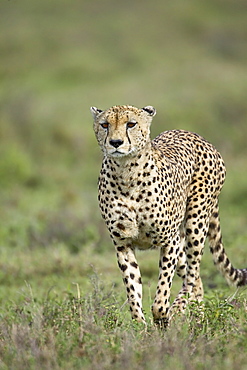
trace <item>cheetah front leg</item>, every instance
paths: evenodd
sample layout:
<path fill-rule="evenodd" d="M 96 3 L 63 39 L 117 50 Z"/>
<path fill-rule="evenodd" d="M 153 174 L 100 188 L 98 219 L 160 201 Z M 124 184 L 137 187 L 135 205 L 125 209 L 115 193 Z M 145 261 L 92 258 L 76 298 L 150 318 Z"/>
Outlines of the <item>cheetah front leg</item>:
<path fill-rule="evenodd" d="M 136 320 L 136 321 L 145 323 L 145 320 L 142 307 L 142 284 L 140 271 L 135 255 L 134 251 L 130 245 L 126 244 L 125 246 L 123 245 L 116 247 L 117 257 L 119 267 L 122 273 L 124 283 L 126 288 L 129 305 L 131 313 L 132 319 Z M 123 242 L 123 240 L 120 241 Z"/>
<path fill-rule="evenodd" d="M 153 317 L 155 323 L 162 327 L 166 327 L 169 322 L 169 317 L 170 293 L 172 282 L 177 266 L 180 248 L 180 235 L 178 234 L 173 240 L 171 244 L 163 247 L 160 250 L 159 275 L 159 279 L 157 287 L 156 294 L 152 308 Z"/>

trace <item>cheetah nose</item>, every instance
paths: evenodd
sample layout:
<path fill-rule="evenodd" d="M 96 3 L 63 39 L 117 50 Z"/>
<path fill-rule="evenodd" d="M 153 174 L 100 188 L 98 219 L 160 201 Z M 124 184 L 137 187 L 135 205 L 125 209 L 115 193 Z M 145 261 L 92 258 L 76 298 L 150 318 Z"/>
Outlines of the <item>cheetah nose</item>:
<path fill-rule="evenodd" d="M 109 141 L 110 145 L 116 148 L 117 148 L 123 144 L 123 140 L 118 139 L 116 140 L 111 140 Z"/>

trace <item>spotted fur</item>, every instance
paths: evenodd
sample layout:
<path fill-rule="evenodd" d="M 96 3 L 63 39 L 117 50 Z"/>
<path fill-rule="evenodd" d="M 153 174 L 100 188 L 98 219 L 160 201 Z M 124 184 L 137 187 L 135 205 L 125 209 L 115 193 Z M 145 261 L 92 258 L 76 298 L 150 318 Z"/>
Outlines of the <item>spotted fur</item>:
<path fill-rule="evenodd" d="M 151 141 L 150 136 L 150 125 L 156 110 L 150 106 L 139 109 L 132 106 L 115 106 L 105 111 L 92 107 L 91 111 L 94 118 L 94 129 L 96 137 L 104 155 L 102 167 L 99 178 L 99 191 L 98 196 L 101 212 L 115 246 L 119 267 L 122 273 L 132 318 L 145 323 L 142 307 L 142 286 L 140 270 L 135 255 L 135 249 L 160 248 L 159 276 L 156 294 L 152 307 L 152 311 L 155 322 L 166 324 L 176 310 L 183 311 L 189 300 L 203 300 L 203 287 L 200 276 L 200 263 L 206 238 L 208 237 L 210 248 L 215 263 L 230 284 L 239 286 L 247 284 L 247 269 L 234 269 L 223 248 L 219 219 L 218 198 L 225 179 L 225 167 L 221 155 L 211 144 L 197 134 L 181 130 L 166 131 Z M 172 306 L 169 307 L 170 290 L 175 271 L 183 279 L 182 288 Z"/>

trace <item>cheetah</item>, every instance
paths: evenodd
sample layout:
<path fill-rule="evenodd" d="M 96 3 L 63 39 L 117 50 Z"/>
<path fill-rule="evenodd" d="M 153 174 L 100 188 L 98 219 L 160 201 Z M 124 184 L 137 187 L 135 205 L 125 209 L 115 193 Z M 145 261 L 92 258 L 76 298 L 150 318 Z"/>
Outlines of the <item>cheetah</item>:
<path fill-rule="evenodd" d="M 156 111 L 151 105 L 140 109 L 126 104 L 103 111 L 95 107 L 90 107 L 94 120 L 94 130 L 99 145 L 103 152 L 103 161 L 98 184 L 98 198 L 100 209 L 116 250 L 118 264 L 122 274 L 132 318 L 140 322 L 146 323 L 142 307 L 142 283 L 140 271 L 135 254 L 135 249 L 143 250 L 156 248 L 160 250 L 158 283 L 155 298 L 151 307 L 154 323 L 167 326 L 175 311 L 184 312 L 186 306 L 190 300 L 203 301 L 203 287 L 200 275 L 200 263 L 207 236 L 214 262 L 229 284 L 240 286 L 247 284 L 247 269 L 237 269 L 233 267 L 226 254 L 222 242 L 219 215 L 218 198 L 225 179 L 225 166 L 221 156 L 214 146 L 197 134 L 182 130 L 165 131 L 153 140 L 150 139 L 150 126 Z M 170 306 L 170 291 L 175 272 L 183 279 L 182 287 L 174 303 Z"/>

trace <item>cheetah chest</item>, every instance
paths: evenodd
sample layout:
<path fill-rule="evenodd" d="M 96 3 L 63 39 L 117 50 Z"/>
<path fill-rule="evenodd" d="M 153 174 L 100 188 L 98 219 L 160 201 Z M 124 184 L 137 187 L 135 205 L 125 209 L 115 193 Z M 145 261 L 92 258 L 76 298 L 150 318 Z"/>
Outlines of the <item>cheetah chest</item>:
<path fill-rule="evenodd" d="M 144 249 L 155 248 L 160 246 L 167 242 L 174 230 L 175 223 L 180 222 L 178 216 L 174 210 L 174 206 L 171 195 L 167 190 L 167 192 L 162 189 L 144 186 L 145 183 L 139 181 L 126 187 L 116 182 L 112 187 L 110 183 L 101 178 L 99 184 L 99 199 L 102 215 L 105 220 L 110 233 L 113 238 L 121 238 L 130 239 L 133 246 L 139 249 Z"/>

